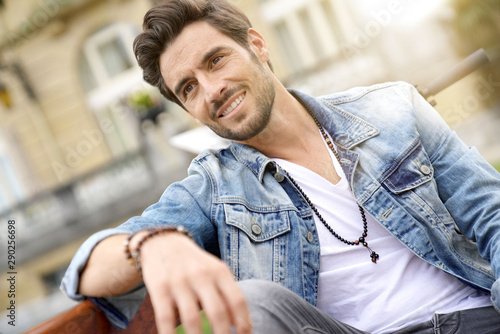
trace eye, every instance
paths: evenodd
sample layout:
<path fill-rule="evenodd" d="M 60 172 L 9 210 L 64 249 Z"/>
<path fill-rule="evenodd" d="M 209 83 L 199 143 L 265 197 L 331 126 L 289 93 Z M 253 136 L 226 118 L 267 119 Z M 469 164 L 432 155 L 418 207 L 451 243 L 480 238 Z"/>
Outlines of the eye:
<path fill-rule="evenodd" d="M 184 95 L 188 95 L 194 88 L 194 85 L 190 83 L 188 84 L 184 87 L 183 93 L 184 91 Z"/>
<path fill-rule="evenodd" d="M 218 56 L 214 58 L 213 58 L 211 63 L 213 64 L 211 65 L 216 65 L 222 58 L 222 56 Z"/>

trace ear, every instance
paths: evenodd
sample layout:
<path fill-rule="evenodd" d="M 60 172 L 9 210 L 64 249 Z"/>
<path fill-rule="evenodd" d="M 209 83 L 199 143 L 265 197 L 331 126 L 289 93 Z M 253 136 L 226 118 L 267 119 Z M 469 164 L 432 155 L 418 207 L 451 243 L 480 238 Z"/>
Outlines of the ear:
<path fill-rule="evenodd" d="M 260 60 L 264 63 L 268 61 L 270 56 L 269 52 L 269 48 L 266 41 L 265 40 L 261 34 L 251 27 L 248 32 L 249 45 Z"/>

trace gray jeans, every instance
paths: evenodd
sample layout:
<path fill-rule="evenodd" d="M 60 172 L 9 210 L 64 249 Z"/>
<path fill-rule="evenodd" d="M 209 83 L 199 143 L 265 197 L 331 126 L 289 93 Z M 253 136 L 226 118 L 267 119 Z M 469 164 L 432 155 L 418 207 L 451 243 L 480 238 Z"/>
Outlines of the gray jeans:
<path fill-rule="evenodd" d="M 250 308 L 253 324 L 253 334 L 297 334 L 301 333 L 310 334 L 357 334 L 366 333 L 334 319 L 324 313 L 289 290 L 277 284 L 271 282 L 258 280 L 249 280 L 239 282 Z M 474 309 L 464 310 L 446 314 L 435 314 L 431 320 L 396 332 L 396 334 L 500 334 L 500 315 L 492 306 Z"/>

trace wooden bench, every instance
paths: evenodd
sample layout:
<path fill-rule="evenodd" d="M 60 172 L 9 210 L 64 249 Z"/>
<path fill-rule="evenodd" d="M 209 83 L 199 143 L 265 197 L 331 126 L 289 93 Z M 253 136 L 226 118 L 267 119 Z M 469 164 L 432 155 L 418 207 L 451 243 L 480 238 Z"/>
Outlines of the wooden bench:
<path fill-rule="evenodd" d="M 71 309 L 48 320 L 25 332 L 25 334 L 75 334 L 79 333 L 83 334 L 92 333 L 129 334 L 157 334 L 153 311 L 149 296 L 148 294 L 143 303 L 129 325 L 125 330 L 121 330 L 113 326 L 107 319 L 103 311 L 98 308 L 92 301 L 86 300 Z"/>

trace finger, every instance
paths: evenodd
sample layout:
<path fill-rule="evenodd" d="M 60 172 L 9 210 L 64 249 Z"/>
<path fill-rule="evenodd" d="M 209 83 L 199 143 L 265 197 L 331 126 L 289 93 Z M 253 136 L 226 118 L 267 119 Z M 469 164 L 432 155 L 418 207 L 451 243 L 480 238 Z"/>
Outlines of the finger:
<path fill-rule="evenodd" d="M 198 303 L 198 299 L 193 291 L 185 284 L 178 284 L 173 291 L 174 299 L 178 309 L 181 322 L 187 334 L 202 334 L 200 311 L 200 308 Z"/>
<path fill-rule="evenodd" d="M 238 334 L 250 334 L 252 331 L 252 323 L 247 301 L 243 293 L 230 273 L 229 275 L 222 277 L 217 281 L 219 290 L 227 306 L 231 319 L 231 323 L 236 329 Z"/>
<path fill-rule="evenodd" d="M 157 290 L 150 290 L 155 292 L 150 293 L 151 302 L 153 307 L 156 325 L 159 334 L 175 334 L 175 329 L 177 325 L 176 317 L 175 304 L 171 295 L 166 291 Z"/>
<path fill-rule="evenodd" d="M 196 292 L 199 296 L 201 305 L 209 321 L 214 333 L 221 334 L 229 334 L 231 327 L 231 316 L 224 300 L 216 285 L 212 283 L 202 286 L 198 284 Z"/>

